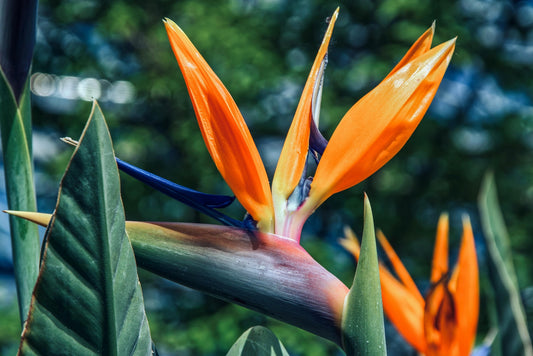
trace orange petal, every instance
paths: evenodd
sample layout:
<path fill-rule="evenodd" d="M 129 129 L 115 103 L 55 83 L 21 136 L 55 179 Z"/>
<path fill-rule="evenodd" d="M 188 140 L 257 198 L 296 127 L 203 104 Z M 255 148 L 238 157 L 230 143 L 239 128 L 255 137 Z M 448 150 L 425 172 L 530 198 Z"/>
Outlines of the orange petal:
<path fill-rule="evenodd" d="M 344 233 L 345 237 L 343 239 L 339 239 L 339 243 L 349 252 L 355 257 L 356 261 L 358 261 L 360 253 L 360 244 L 355 234 L 352 229 L 346 226 L 345 228 L 344 226 Z"/>
<path fill-rule="evenodd" d="M 419 37 L 400 61 L 387 76 L 385 79 L 391 76 L 395 73 L 402 67 L 417 57 L 425 53 L 430 50 L 435 28 L 435 22 L 433 22 L 431 27 L 427 30 Z"/>
<path fill-rule="evenodd" d="M 438 222 L 436 238 L 433 257 L 431 276 L 431 284 L 436 284 L 444 276 L 448 273 L 448 243 L 449 219 L 447 214 L 441 214 Z"/>
<path fill-rule="evenodd" d="M 415 293 L 399 281 L 380 263 L 379 268 L 381 289 L 384 311 L 387 316 L 402 336 L 420 353 L 424 353 L 425 349 L 425 343 L 423 326 L 424 310 L 424 301 L 417 288 Z M 338 240 L 342 246 L 351 253 L 358 260 L 360 252 L 360 245 L 358 239 L 350 228 L 345 227 L 344 232 L 346 238 Z"/>
<path fill-rule="evenodd" d="M 405 287 L 409 290 L 412 295 L 417 297 L 422 305 L 425 302 L 419 290 L 409 273 L 392 247 L 381 230 L 377 230 L 377 237 L 391 264 L 396 274 Z"/>
<path fill-rule="evenodd" d="M 209 152 L 219 171 L 238 199 L 251 216 L 257 221 L 260 230 L 269 232 L 272 230 L 273 216 L 272 200 L 267 175 L 264 166 L 245 122 L 233 99 L 225 87 L 181 29 L 167 18 L 164 22 L 171 45 L 185 80 L 202 134 Z"/>
<path fill-rule="evenodd" d="M 426 356 L 436 356 L 451 355 L 451 352 L 454 348 L 455 336 L 458 331 L 456 329 L 457 315 L 454 300 L 452 295 L 448 289 L 448 279 L 440 279 L 437 284 L 432 287 L 426 299 L 426 303 L 424 317 L 424 330 L 427 347 Z"/>
<path fill-rule="evenodd" d="M 351 187 L 365 179 L 381 167 L 397 153 L 412 134 L 428 108 L 436 92 L 451 58 L 455 45 L 455 38 L 434 48 L 409 62 L 356 103 L 346 114 L 333 134 L 317 168 L 305 209 L 309 214 L 328 197 L 335 193 Z"/>
<path fill-rule="evenodd" d="M 275 210 L 275 216 L 276 234 L 287 236 L 285 229 L 285 219 L 288 213 L 287 200 L 297 185 L 302 175 L 307 157 L 309 142 L 310 128 L 312 124 L 314 102 L 313 98 L 316 96 L 321 84 L 325 66 L 327 59 L 327 52 L 334 25 L 337 18 L 339 9 L 337 9 L 332 16 L 328 27 L 319 50 L 312 67 L 305 86 L 293 120 L 283 146 L 272 183 L 272 192 Z"/>
<path fill-rule="evenodd" d="M 424 336 L 423 324 L 424 314 L 424 301 L 414 294 L 394 277 L 386 268 L 380 265 L 380 273 L 381 289 L 384 311 L 386 315 L 406 341 L 414 347 L 419 352 L 424 354 L 426 346 Z"/>
<path fill-rule="evenodd" d="M 474 344 L 476 333 L 479 311 L 479 285 L 478 266 L 473 233 L 469 218 L 466 215 L 463 219 L 463 232 L 462 241 L 457 264 L 450 281 L 450 289 L 454 297 L 458 315 L 457 328 L 459 355 L 468 355 Z"/>

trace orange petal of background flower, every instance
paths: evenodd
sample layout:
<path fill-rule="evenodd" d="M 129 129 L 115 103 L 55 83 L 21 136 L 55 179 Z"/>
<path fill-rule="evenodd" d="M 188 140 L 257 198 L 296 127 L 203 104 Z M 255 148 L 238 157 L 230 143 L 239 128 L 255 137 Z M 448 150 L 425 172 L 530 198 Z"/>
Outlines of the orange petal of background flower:
<path fill-rule="evenodd" d="M 394 324 L 396 328 L 409 344 L 411 344 L 419 353 L 424 353 L 426 348 L 423 325 L 424 315 L 424 300 L 420 301 L 418 295 L 414 294 L 400 282 L 384 267 L 380 265 L 380 273 L 381 289 L 384 311 L 390 321 Z"/>
<path fill-rule="evenodd" d="M 412 295 L 417 297 L 419 299 L 419 303 L 423 305 L 424 299 L 415 283 L 407 270 L 394 250 L 390 244 L 381 230 L 377 230 L 377 237 L 379 242 L 386 254 L 396 274 L 405 287 L 410 291 Z"/>
<path fill-rule="evenodd" d="M 452 275 L 450 282 L 450 289 L 454 298 L 457 311 L 458 320 L 457 321 L 458 355 L 468 355 L 472 348 L 475 340 L 479 311 L 479 276 L 477 258 L 473 233 L 469 218 L 466 215 L 463 219 L 463 235 L 457 264 Z"/>
<path fill-rule="evenodd" d="M 311 188 L 306 210 L 312 211 L 332 194 L 351 187 L 365 179 L 381 167 L 399 151 L 411 135 L 427 110 L 436 92 L 451 58 L 455 45 L 455 38 L 434 48 L 406 64 L 356 103 L 346 114 L 334 132 L 319 163 Z"/>
<path fill-rule="evenodd" d="M 433 22 L 432 26 L 427 30 L 419 37 L 400 61 L 390 72 L 385 79 L 391 76 L 395 73 L 402 67 L 417 57 L 425 53 L 430 49 L 434 33 L 435 27 L 435 22 Z"/>
<path fill-rule="evenodd" d="M 399 281 L 380 263 L 379 267 L 380 275 L 380 281 L 384 312 L 400 333 L 418 352 L 424 353 L 425 349 L 425 343 L 423 326 L 424 310 L 424 301 L 417 288 L 415 293 Z M 360 245 L 355 233 L 347 226 L 344 230 L 345 238 L 339 240 L 342 246 L 351 253 L 358 261 L 360 252 Z"/>
<path fill-rule="evenodd" d="M 181 29 L 172 20 L 166 19 L 165 24 L 170 43 L 184 77 L 204 140 L 209 152 L 219 171 L 242 205 L 258 223 L 260 230 L 268 232 L 272 231 L 273 215 L 272 201 L 267 174 L 254 142 L 241 114 L 233 99 L 225 87 Z"/>
<path fill-rule="evenodd" d="M 360 244 L 355 234 L 351 228 L 345 225 L 344 230 L 344 238 L 342 238 L 338 240 L 341 245 L 349 252 L 355 257 L 356 261 L 358 261 L 360 253 Z"/>
<path fill-rule="evenodd" d="M 433 285 L 426 299 L 424 318 L 424 330 L 427 348 L 426 351 L 426 356 L 452 356 L 451 352 L 454 348 L 458 331 L 456 330 L 457 312 L 453 297 L 448 288 L 448 279 L 441 279 L 437 284 Z"/>
<path fill-rule="evenodd" d="M 436 238 L 433 257 L 431 276 L 430 280 L 431 284 L 435 284 L 444 276 L 448 273 L 448 245 L 449 223 L 449 219 L 447 214 L 441 214 L 438 222 Z"/>
<path fill-rule="evenodd" d="M 283 146 L 272 183 L 272 193 L 274 201 L 276 214 L 276 233 L 281 234 L 283 233 L 277 229 L 283 229 L 283 222 L 277 220 L 282 220 L 285 214 L 286 201 L 297 185 L 302 175 L 304 168 L 308 152 L 310 129 L 312 117 L 313 100 L 313 96 L 317 81 L 321 81 L 323 73 L 323 66 L 326 59 L 329 42 L 331 37 L 334 25 L 337 18 L 339 9 L 337 8 L 332 16 L 328 27 L 319 50 L 312 67 L 305 86 L 293 120 Z"/>

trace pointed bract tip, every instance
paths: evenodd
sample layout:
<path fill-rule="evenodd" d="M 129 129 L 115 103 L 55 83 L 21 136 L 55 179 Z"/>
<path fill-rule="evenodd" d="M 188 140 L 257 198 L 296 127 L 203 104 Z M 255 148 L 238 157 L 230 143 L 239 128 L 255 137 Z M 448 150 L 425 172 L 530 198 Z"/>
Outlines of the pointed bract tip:
<path fill-rule="evenodd" d="M 23 217 L 23 212 L 11 210 L 3 210 L 1 211 L 10 215 L 16 216 Z"/>
<path fill-rule="evenodd" d="M 372 213 L 371 204 L 368 196 L 365 191 L 364 196 L 364 213 L 365 217 L 368 213 L 373 220 L 372 216 Z"/>
<path fill-rule="evenodd" d="M 32 212 L 24 211 L 4 210 L 4 212 L 10 215 L 22 218 L 35 223 L 42 226 L 46 227 L 48 224 L 52 216 L 51 214 Z"/>

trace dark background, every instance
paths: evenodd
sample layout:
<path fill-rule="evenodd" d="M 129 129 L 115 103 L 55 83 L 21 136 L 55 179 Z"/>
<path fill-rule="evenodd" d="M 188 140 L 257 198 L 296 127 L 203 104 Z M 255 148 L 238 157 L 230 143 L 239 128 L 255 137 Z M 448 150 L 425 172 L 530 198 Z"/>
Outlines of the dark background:
<path fill-rule="evenodd" d="M 426 292 L 437 218 L 442 211 L 450 212 L 451 259 L 454 263 L 461 234 L 461 216 L 468 213 L 473 221 L 480 262 L 482 288 L 486 288 L 482 238 L 476 204 L 482 178 L 489 169 L 494 172 L 504 215 L 509 228 L 520 287 L 527 295 L 532 284 L 533 219 L 529 219 L 533 202 L 533 75 L 533 1 L 464 0 L 460 1 L 402 0 L 366 1 L 292 1 L 284 0 L 178 1 L 156 0 L 148 1 L 40 0 L 38 30 L 32 73 L 34 141 L 40 211 L 51 212 L 55 203 L 58 184 L 72 150 L 58 140 L 64 136 L 79 137 L 90 110 L 90 97 L 97 97 L 108 120 L 117 157 L 183 185 L 209 193 L 231 194 L 205 149 L 184 82 L 167 40 L 162 18 L 171 18 L 184 30 L 233 95 L 250 128 L 270 177 L 315 55 L 327 25 L 326 19 L 340 5 L 340 14 L 332 38 L 324 85 L 320 129 L 328 139 L 345 112 L 388 73 L 418 36 L 436 20 L 435 45 L 458 35 L 455 53 L 437 96 L 422 122 L 402 151 L 378 172 L 358 186 L 333 196 L 313 215 L 304 228 L 301 244 L 322 264 L 350 286 L 355 266 L 351 257 L 336 242 L 346 224 L 361 234 L 364 191 L 371 198 L 376 226 L 382 228 L 422 291 Z M 320 355 L 340 353 L 336 346 L 300 330 L 141 272 L 152 336 L 161 355 L 223 355 L 240 334 L 257 323 L 270 327 L 294 355 Z M 209 219 L 124 175 L 121 183 L 127 219 L 214 223 Z M 0 314 L 0 353 L 14 354 L 19 334 L 10 261 L 9 238 L 0 237 Z M 388 342 L 391 354 L 410 354 L 392 327 L 388 326 Z M 478 336 L 481 341 L 488 329 L 483 294 Z M 225 211 L 239 220 L 245 211 L 236 203 Z M 6 218 L 1 225 L 4 232 L 8 230 Z"/>

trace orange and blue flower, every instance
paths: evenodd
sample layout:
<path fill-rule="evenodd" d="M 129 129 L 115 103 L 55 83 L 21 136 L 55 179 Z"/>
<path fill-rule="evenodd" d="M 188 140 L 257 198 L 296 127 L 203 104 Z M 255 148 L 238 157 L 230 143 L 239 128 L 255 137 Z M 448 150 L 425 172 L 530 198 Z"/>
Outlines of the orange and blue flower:
<path fill-rule="evenodd" d="M 249 130 L 236 104 L 228 91 L 180 27 L 167 18 L 165 24 L 171 45 L 185 80 L 204 141 L 216 166 L 236 197 L 253 219 L 259 231 L 273 233 L 299 241 L 302 227 L 309 216 L 331 195 L 354 186 L 374 173 L 395 155 L 410 137 L 427 110 L 439 86 L 455 47 L 455 38 L 431 49 L 434 26 L 427 30 L 414 44 L 404 57 L 379 85 L 357 102 L 344 116 L 327 144 L 317 132 L 317 124 L 328 46 L 338 14 L 338 8 L 333 15 L 305 85 L 277 165 L 271 187 L 262 161 Z M 317 158 L 321 155 L 313 181 L 305 179 L 307 158 L 310 150 Z"/>

